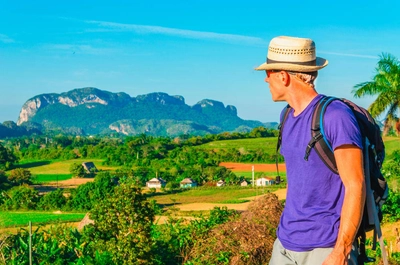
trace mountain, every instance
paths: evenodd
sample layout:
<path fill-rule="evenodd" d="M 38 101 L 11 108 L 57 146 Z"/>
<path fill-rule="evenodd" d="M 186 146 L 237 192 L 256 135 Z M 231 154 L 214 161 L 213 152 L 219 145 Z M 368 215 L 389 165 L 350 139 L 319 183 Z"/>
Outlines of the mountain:
<path fill-rule="evenodd" d="M 29 136 L 33 134 L 41 134 L 43 129 L 41 125 L 39 124 L 34 123 L 30 122 L 26 122 L 20 126 L 18 126 L 15 122 L 11 121 L 6 121 L 1 124 L 0 125 L 0 139 L 8 137 L 12 137 Z"/>
<path fill-rule="evenodd" d="M 222 102 L 209 99 L 204 99 L 192 106 L 187 105 L 182 96 L 172 96 L 161 92 L 153 93 L 132 97 L 125 93 L 114 93 L 90 87 L 86 87 L 59 94 L 52 93 L 39 95 L 27 100 L 21 109 L 17 125 L 22 126 L 26 124 L 39 124 L 46 130 L 77 134 L 105 134 L 116 132 L 128 135 L 135 135 L 144 133 L 156 136 L 173 136 L 185 134 L 203 135 L 209 133 L 218 133 L 226 131 L 233 132 L 247 132 L 258 126 L 264 126 L 260 121 L 244 120 L 238 117 L 236 107 L 229 105 L 225 106 Z"/>

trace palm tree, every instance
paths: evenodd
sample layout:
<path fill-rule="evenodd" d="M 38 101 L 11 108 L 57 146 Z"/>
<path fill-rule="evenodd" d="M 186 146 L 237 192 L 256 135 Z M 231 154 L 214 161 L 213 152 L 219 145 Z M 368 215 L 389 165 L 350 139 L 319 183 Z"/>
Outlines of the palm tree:
<path fill-rule="evenodd" d="M 371 114 L 371 116 L 375 118 L 386 112 L 384 120 L 384 134 L 387 134 L 389 130 L 393 125 L 393 124 L 398 118 L 397 114 L 400 109 L 400 61 L 392 55 L 383 53 L 380 57 L 376 69 L 375 68 L 376 74 L 372 81 L 365 82 L 355 85 L 353 91 L 355 97 L 361 97 L 367 95 L 378 95 L 375 101 L 370 105 L 368 109 Z"/>

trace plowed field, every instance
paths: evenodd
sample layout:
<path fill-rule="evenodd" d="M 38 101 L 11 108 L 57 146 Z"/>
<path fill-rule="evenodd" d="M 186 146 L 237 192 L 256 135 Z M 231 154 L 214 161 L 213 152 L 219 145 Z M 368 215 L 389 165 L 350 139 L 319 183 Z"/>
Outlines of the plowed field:
<path fill-rule="evenodd" d="M 257 171 L 263 171 L 267 172 L 272 171 L 276 171 L 276 165 L 274 164 L 251 164 L 239 163 L 227 162 L 224 162 L 220 163 L 220 166 L 223 166 L 229 169 L 234 172 L 252 171 L 252 167 L 254 166 L 254 170 Z M 285 164 L 279 164 L 279 171 L 284 172 L 286 171 L 286 167 Z"/>

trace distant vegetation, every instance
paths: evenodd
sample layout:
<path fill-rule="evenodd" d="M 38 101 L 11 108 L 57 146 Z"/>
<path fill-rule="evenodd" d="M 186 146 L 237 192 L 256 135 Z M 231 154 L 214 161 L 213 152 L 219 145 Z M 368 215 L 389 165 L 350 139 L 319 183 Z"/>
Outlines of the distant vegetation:
<path fill-rule="evenodd" d="M 32 173 L 35 174 L 35 169 L 50 163 L 46 168 L 54 164 L 54 161 L 66 161 L 76 159 L 102 161 L 102 167 L 118 167 L 124 171 L 128 171 L 137 177 L 139 182 L 144 185 L 147 180 L 157 176 L 169 181 L 178 182 L 187 177 L 191 177 L 199 183 L 224 179 L 233 182 L 239 181 L 230 171 L 223 167 L 219 167 L 220 161 L 273 163 L 275 159 L 274 143 L 270 140 L 277 135 L 276 131 L 262 127 L 258 127 L 249 133 L 224 133 L 216 135 L 198 136 L 188 136 L 184 135 L 175 138 L 161 137 L 154 137 L 143 134 L 135 137 L 114 138 L 81 137 L 65 136 L 18 138 L 3 141 L 5 152 L 9 152 L 9 161 L 4 163 L 3 169 L 10 169 L 14 167 L 25 167 L 32 165 Z M 231 147 L 213 148 L 203 144 L 219 141 L 236 139 L 252 139 L 252 146 L 237 148 L 234 140 Z M 46 174 L 67 174 L 71 172 L 50 172 Z"/>

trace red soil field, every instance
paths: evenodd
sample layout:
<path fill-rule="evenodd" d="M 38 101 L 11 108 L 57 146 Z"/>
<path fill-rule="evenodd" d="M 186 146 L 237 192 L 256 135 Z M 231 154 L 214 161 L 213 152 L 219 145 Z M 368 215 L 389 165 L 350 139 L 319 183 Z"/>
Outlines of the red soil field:
<path fill-rule="evenodd" d="M 263 171 L 267 172 L 276 171 L 276 164 L 251 164 L 239 163 L 227 162 L 224 162 L 220 163 L 220 166 L 223 166 L 227 168 L 234 172 L 252 171 L 252 166 L 254 166 L 254 170 L 257 171 Z M 282 172 L 286 172 L 286 168 L 285 164 L 279 164 L 279 171 Z"/>

